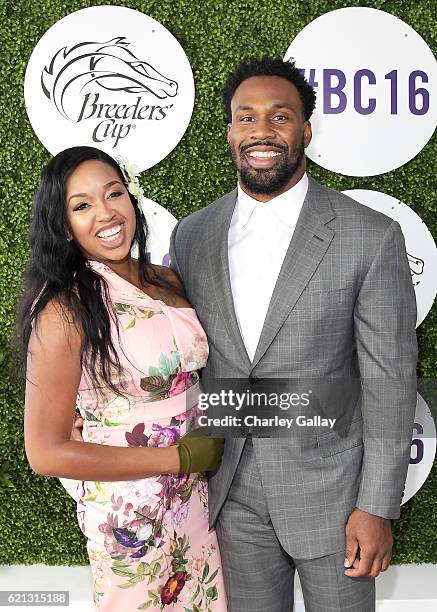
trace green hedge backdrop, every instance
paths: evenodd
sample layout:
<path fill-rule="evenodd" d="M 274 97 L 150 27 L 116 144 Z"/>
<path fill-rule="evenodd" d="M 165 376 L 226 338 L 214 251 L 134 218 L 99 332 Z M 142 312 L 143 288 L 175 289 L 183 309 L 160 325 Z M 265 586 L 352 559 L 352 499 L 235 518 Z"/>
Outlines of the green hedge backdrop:
<path fill-rule="evenodd" d="M 119 1 L 0 0 L 1 21 L 4 34 L 0 52 L 3 77 L 0 101 L 0 174 L 1 205 L 0 210 L 0 364 L 1 413 L 0 434 L 0 564 L 87 564 L 84 540 L 76 521 L 74 503 L 56 479 L 37 476 L 30 469 L 25 458 L 22 435 L 23 403 L 22 385 L 15 376 L 9 345 L 14 328 L 15 301 L 21 272 L 27 256 L 26 236 L 33 194 L 42 168 L 50 157 L 34 134 L 26 115 L 23 97 L 23 86 L 26 64 L 35 45 L 48 28 L 67 14 L 88 6 L 115 4 L 139 10 L 153 17 L 169 29 L 182 45 L 192 66 L 196 87 L 196 101 L 190 126 L 177 148 L 162 162 L 143 174 L 142 182 L 147 196 L 165 206 L 178 218 L 202 207 L 233 188 L 235 181 L 233 168 L 226 151 L 224 118 L 221 111 L 219 91 L 226 74 L 241 58 L 266 52 L 282 56 L 293 38 L 304 26 L 323 13 L 347 6 L 366 6 L 384 10 L 402 19 L 416 30 L 432 48 L 435 43 L 433 0 L 342 1 L 338 0 L 199 0 Z M 435 212 L 435 141 L 428 144 L 415 159 L 393 172 L 370 178 L 351 178 L 329 172 L 309 161 L 309 172 L 319 181 L 338 190 L 357 188 L 378 190 L 400 199 L 416 211 L 434 234 L 437 227 Z M 437 562 L 437 470 L 434 470 L 421 490 L 402 509 L 401 519 L 394 523 L 395 543 L 393 563 Z M 437 319 L 435 308 L 418 330 L 420 349 L 418 376 L 437 377 Z"/>

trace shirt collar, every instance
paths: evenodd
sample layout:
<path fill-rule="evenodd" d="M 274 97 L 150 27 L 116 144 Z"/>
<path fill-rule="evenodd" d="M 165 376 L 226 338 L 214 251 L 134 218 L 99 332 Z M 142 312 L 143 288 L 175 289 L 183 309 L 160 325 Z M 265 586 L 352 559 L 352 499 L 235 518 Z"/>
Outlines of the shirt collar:
<path fill-rule="evenodd" d="M 265 203 L 260 202 L 247 194 L 238 183 L 238 190 L 236 208 L 237 220 L 236 218 L 237 226 L 241 229 L 248 223 L 254 211 L 257 206 L 266 206 L 286 225 L 291 228 L 295 228 L 308 188 L 308 177 L 305 172 L 298 183 L 283 193 Z"/>

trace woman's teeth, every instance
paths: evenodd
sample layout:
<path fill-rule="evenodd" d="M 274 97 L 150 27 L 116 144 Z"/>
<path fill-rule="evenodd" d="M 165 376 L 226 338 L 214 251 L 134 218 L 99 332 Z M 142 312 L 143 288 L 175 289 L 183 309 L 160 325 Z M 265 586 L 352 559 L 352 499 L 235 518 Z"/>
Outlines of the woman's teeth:
<path fill-rule="evenodd" d="M 121 225 L 118 225 L 111 228 L 98 233 L 97 237 L 105 241 L 112 241 L 116 239 L 121 231 L 122 227 Z"/>

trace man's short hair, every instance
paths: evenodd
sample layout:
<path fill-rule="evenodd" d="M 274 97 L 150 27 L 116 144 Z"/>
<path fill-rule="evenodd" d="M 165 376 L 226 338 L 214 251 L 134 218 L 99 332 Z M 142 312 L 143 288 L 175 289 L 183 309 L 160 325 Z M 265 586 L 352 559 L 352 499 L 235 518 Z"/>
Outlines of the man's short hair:
<path fill-rule="evenodd" d="M 295 86 L 301 99 L 303 110 L 304 119 L 309 120 L 315 107 L 316 97 L 315 91 L 306 80 L 302 73 L 295 65 L 294 61 L 290 61 L 284 62 L 281 58 L 264 55 L 262 58 L 253 56 L 246 60 L 242 60 L 236 67 L 233 72 L 229 74 L 222 90 L 222 98 L 225 114 L 229 122 L 232 122 L 231 102 L 236 90 L 241 83 L 249 78 L 257 76 L 277 76 L 286 79 Z"/>

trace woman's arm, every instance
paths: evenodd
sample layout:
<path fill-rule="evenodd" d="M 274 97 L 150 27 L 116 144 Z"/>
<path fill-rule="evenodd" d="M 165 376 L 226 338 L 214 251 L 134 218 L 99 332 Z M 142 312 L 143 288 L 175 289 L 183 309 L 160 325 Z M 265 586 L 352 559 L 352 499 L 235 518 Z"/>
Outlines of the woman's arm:
<path fill-rule="evenodd" d="M 58 303 L 50 302 L 39 316 L 37 325 L 33 330 L 30 338 L 28 351 L 24 425 L 26 454 L 32 469 L 40 474 L 84 480 L 100 480 L 104 481 L 137 479 L 160 474 L 179 472 L 180 462 L 177 446 L 165 448 L 117 447 L 71 440 L 70 436 L 75 413 L 76 397 L 81 375 L 80 357 L 81 335 L 68 312 Z"/>

